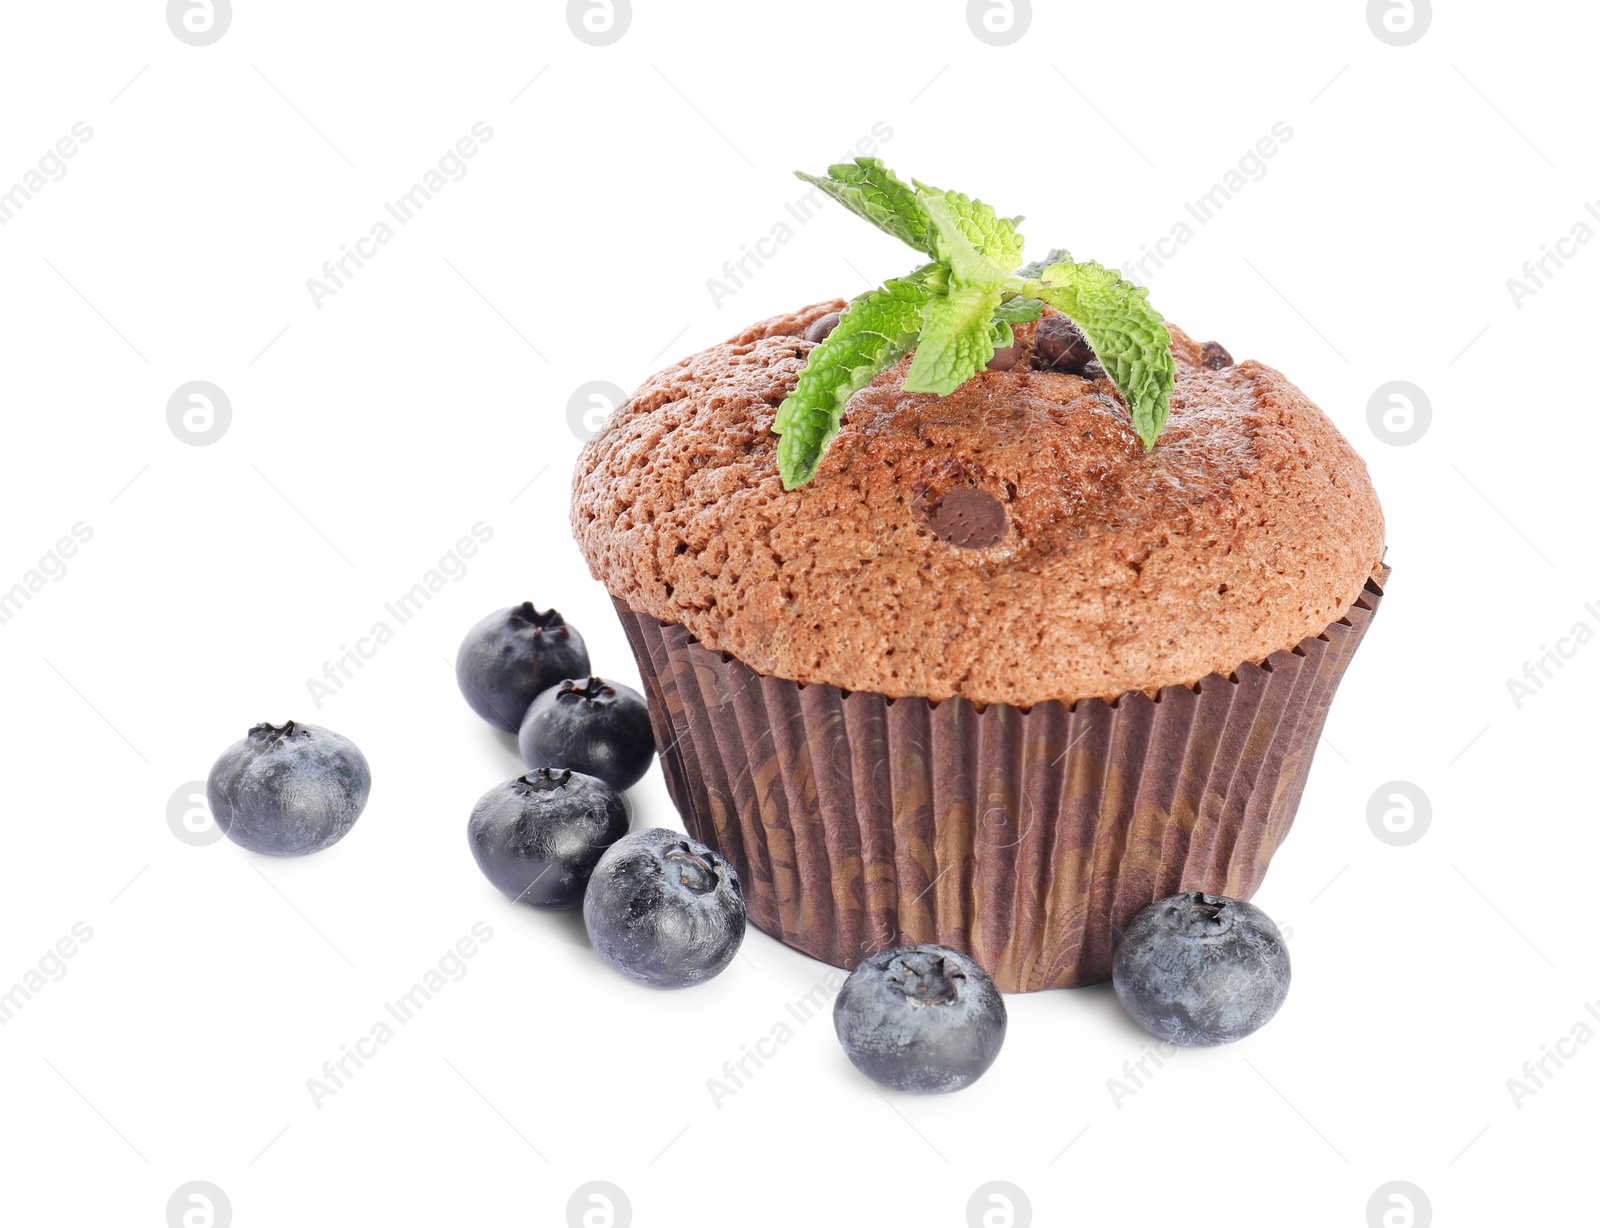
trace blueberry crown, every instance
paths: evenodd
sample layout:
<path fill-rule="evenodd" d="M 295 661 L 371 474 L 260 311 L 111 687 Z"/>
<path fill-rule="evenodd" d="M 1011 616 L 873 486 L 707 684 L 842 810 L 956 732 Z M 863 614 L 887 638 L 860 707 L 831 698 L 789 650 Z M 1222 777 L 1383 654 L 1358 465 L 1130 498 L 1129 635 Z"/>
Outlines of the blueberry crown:
<path fill-rule="evenodd" d="M 567 784 L 572 775 L 571 770 L 562 768 L 541 767 L 520 777 L 516 783 L 525 792 L 546 792 L 562 788 Z"/>
<path fill-rule="evenodd" d="M 511 608 L 511 620 L 532 626 L 537 634 L 548 632 L 564 636 L 568 634 L 568 629 L 561 614 L 554 608 L 543 612 L 539 611 L 532 602 L 528 601 Z"/>
<path fill-rule="evenodd" d="M 720 880 L 717 857 L 710 849 L 704 849 L 698 852 L 691 848 L 687 842 L 681 841 L 665 850 L 663 857 L 669 866 L 670 871 L 676 875 L 680 885 L 698 895 L 704 895 L 714 891 Z"/>
<path fill-rule="evenodd" d="M 248 736 L 253 739 L 271 741 L 286 740 L 301 736 L 307 736 L 307 730 L 292 719 L 277 727 L 269 722 L 262 722 L 252 727 L 248 732 Z"/>
<path fill-rule="evenodd" d="M 608 702 L 615 697 L 615 691 L 605 680 L 597 676 L 591 676 L 586 679 L 568 679 L 559 684 L 557 695 L 558 700 L 578 699 L 592 701 Z"/>
<path fill-rule="evenodd" d="M 1234 913 L 1227 899 L 1200 892 L 1190 892 L 1167 909 L 1167 916 L 1174 928 L 1181 930 L 1185 935 L 1196 938 L 1215 937 L 1226 933 L 1233 927 Z"/>
<path fill-rule="evenodd" d="M 896 957 L 884 968 L 888 983 L 913 1006 L 940 1006 L 954 1004 L 960 997 L 966 974 L 957 965 L 943 956 L 926 953 L 907 953 Z"/>

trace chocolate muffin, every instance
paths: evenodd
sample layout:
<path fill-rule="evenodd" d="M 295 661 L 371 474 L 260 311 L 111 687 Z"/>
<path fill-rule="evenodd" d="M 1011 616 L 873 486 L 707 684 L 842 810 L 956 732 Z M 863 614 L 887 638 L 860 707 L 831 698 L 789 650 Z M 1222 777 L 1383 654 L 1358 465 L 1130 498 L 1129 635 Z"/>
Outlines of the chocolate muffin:
<path fill-rule="evenodd" d="M 1333 692 L 1383 593 L 1384 519 L 1363 462 L 1328 419 L 1280 373 L 1170 329 L 1177 376 L 1160 445 L 1147 452 L 1105 373 L 1063 341 L 1058 313 L 1015 325 L 1012 351 L 944 397 L 905 391 L 906 357 L 850 397 L 842 427 L 808 485 L 783 489 L 772 422 L 814 346 L 807 328 L 845 305 L 835 300 L 761 323 L 650 378 L 584 448 L 573 484 L 572 527 L 592 571 L 613 596 L 644 676 L 669 791 L 691 834 L 727 856 L 745 884 L 749 919 L 784 942 L 842 967 L 891 945 L 936 941 L 971 953 L 1008 992 L 1107 980 L 1116 927 L 1152 901 L 1189 889 L 1249 899 L 1292 820 Z"/>

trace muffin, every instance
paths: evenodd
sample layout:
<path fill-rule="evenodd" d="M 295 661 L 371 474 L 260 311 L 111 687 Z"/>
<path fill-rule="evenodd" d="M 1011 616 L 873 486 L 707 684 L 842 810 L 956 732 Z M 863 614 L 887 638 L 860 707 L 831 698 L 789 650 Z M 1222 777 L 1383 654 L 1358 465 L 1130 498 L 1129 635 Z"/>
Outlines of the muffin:
<path fill-rule="evenodd" d="M 752 922 L 789 945 L 843 968 L 884 947 L 935 941 L 971 953 L 1007 992 L 1108 980 L 1113 934 L 1145 904 L 1183 890 L 1250 898 L 1292 821 L 1333 692 L 1383 594 L 1384 519 L 1362 461 L 1327 418 L 1281 374 L 1170 330 L 1178 372 L 1161 446 L 1146 453 L 1108 379 L 1037 369 L 1033 338 L 1044 321 L 1017 326 L 1018 362 L 1008 370 L 985 370 L 946 397 L 903 392 L 906 358 L 856 393 L 812 483 L 785 492 L 776 469 L 772 422 L 812 347 L 807 327 L 845 304 L 830 301 L 761 323 L 648 379 L 583 449 L 574 482 L 572 526 L 591 571 L 612 594 L 644 679 L 669 792 L 692 836 L 714 846 L 739 870 Z"/>

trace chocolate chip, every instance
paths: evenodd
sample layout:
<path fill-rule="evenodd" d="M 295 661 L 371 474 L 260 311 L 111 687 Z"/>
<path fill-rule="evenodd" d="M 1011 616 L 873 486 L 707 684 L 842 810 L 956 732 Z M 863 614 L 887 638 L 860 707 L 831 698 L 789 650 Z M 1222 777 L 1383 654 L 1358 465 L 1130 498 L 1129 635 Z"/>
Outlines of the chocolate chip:
<path fill-rule="evenodd" d="M 1009 347 L 996 349 L 992 358 L 987 364 L 986 369 L 996 371 L 1006 371 L 1014 367 L 1020 357 L 1021 347 L 1016 344 Z"/>
<path fill-rule="evenodd" d="M 929 520 L 930 527 L 941 540 L 960 548 L 984 549 L 996 545 L 1006 536 L 1009 527 L 1006 513 L 1000 501 L 987 492 L 972 488 L 958 488 L 946 494 L 932 510 Z"/>
<path fill-rule="evenodd" d="M 1233 360 L 1227 350 L 1221 345 L 1214 341 L 1207 341 L 1202 348 L 1201 364 L 1205 367 L 1212 370 L 1222 370 L 1234 365 Z"/>
<path fill-rule="evenodd" d="M 1087 380 L 1096 380 L 1106 378 L 1107 373 L 1102 364 L 1097 359 L 1092 359 L 1085 364 L 1081 373 L 1083 378 Z"/>
<path fill-rule="evenodd" d="M 1035 332 L 1035 352 L 1040 368 L 1078 375 L 1094 357 L 1093 351 L 1076 325 L 1065 316 L 1055 315 L 1040 319 Z"/>
<path fill-rule="evenodd" d="M 841 312 L 830 312 L 814 320 L 806 330 L 805 339 L 814 343 L 820 343 L 831 333 L 841 318 Z"/>

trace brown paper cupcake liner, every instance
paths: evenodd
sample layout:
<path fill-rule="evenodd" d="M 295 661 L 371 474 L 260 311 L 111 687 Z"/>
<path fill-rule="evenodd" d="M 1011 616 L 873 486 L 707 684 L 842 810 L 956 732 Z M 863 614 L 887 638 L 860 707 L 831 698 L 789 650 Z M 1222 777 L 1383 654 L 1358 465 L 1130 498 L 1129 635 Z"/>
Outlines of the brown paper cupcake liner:
<path fill-rule="evenodd" d="M 939 942 L 970 953 L 1006 992 L 1092 984 L 1109 979 L 1113 936 L 1143 905 L 1180 891 L 1200 890 L 1248 900 L 1293 820 L 1334 691 L 1379 604 L 1388 571 L 1382 569 L 1342 619 L 1292 649 L 1186 687 L 1025 708 L 854 693 L 761 675 L 728 655 L 706 649 L 685 629 L 616 605 L 642 673 L 669 793 L 692 836 L 717 848 L 739 871 L 750 921 L 787 945 L 848 969 L 873 951 L 904 943 Z"/>

